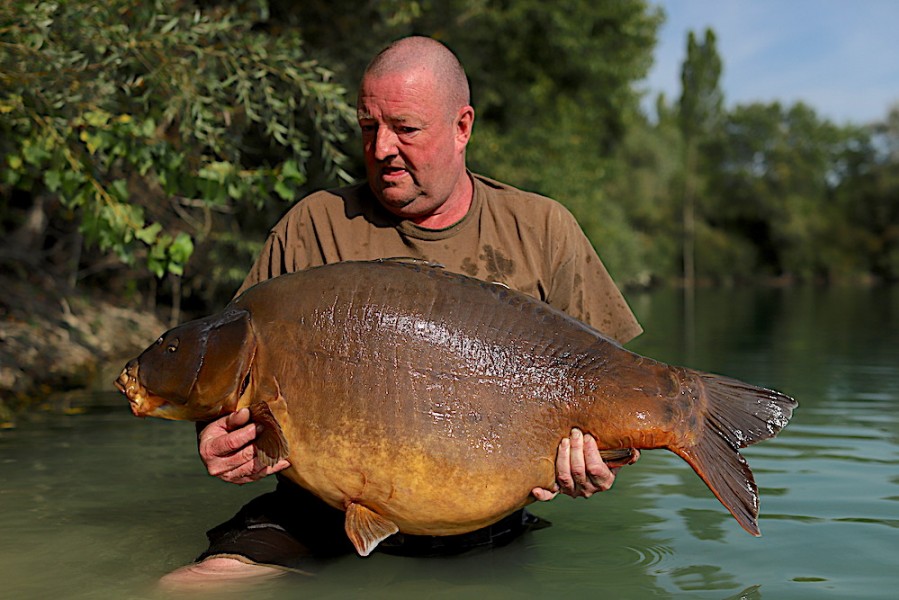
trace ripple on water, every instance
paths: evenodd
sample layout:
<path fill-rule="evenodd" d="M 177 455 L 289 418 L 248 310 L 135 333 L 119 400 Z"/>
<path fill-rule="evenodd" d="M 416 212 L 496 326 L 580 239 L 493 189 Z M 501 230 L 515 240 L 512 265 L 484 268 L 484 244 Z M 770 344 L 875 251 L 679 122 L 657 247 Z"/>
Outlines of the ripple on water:
<path fill-rule="evenodd" d="M 613 552 L 602 553 L 601 561 L 594 556 L 588 561 L 562 561 L 540 562 L 529 565 L 529 568 L 536 572 L 566 575 L 588 575 L 596 572 L 596 562 L 601 562 L 604 570 L 628 569 L 633 568 L 643 569 L 657 565 L 675 554 L 674 547 L 664 544 L 656 544 L 645 546 L 629 545 L 617 546 Z"/>
<path fill-rule="evenodd" d="M 656 565 L 663 561 L 667 557 L 673 556 L 675 552 L 671 546 L 661 544 L 641 547 L 625 546 L 622 549 L 630 553 L 632 560 L 626 562 L 625 566 L 637 566 L 648 567 Z"/>

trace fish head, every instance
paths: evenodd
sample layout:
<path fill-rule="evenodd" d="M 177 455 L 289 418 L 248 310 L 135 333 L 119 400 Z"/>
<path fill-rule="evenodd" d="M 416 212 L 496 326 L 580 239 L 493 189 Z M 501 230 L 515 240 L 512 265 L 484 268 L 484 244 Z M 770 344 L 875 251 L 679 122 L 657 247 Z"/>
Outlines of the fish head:
<path fill-rule="evenodd" d="M 127 396 L 134 416 L 150 416 L 176 420 L 206 421 L 236 410 L 238 402 L 249 386 L 257 344 L 253 331 L 249 312 L 242 309 L 230 308 L 219 314 L 185 323 L 166 332 L 136 358 L 128 362 L 114 385 Z"/>

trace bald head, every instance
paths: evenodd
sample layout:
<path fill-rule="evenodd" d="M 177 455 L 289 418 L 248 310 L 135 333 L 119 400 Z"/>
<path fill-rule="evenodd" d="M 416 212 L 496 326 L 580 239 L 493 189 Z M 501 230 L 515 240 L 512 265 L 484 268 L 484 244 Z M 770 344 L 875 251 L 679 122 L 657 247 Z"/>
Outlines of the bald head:
<path fill-rule="evenodd" d="M 363 80 L 368 77 L 380 77 L 417 70 L 428 71 L 434 78 L 437 88 L 443 92 L 441 100 L 445 103 L 446 110 L 453 115 L 461 108 L 470 104 L 470 90 L 464 70 L 459 60 L 449 48 L 434 39 L 422 36 L 410 36 L 392 43 L 383 50 L 370 62 L 363 76 Z"/>

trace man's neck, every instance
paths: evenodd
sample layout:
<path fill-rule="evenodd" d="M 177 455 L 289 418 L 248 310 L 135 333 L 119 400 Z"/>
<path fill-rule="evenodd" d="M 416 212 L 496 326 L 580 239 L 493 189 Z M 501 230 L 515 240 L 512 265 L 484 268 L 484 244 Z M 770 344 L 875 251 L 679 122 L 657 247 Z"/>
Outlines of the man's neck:
<path fill-rule="evenodd" d="M 445 229 L 463 220 L 472 205 L 474 189 L 471 175 L 466 171 L 459 187 L 436 212 L 424 217 L 409 219 L 421 228 L 435 230 Z"/>

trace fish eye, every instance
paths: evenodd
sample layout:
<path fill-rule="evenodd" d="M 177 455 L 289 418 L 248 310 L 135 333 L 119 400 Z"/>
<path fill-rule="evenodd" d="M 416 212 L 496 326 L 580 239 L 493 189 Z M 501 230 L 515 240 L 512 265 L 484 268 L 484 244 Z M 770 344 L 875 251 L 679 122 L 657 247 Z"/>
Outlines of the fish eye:
<path fill-rule="evenodd" d="M 176 352 L 178 348 L 179 342 L 179 338 L 174 338 L 176 339 L 171 340 L 168 345 L 166 349 L 167 352 L 172 353 Z"/>

